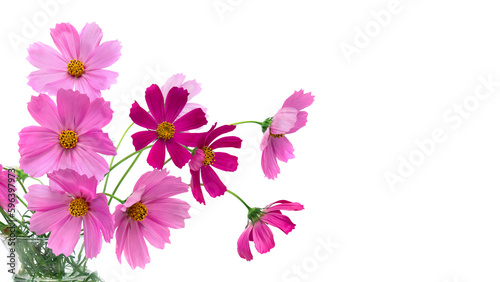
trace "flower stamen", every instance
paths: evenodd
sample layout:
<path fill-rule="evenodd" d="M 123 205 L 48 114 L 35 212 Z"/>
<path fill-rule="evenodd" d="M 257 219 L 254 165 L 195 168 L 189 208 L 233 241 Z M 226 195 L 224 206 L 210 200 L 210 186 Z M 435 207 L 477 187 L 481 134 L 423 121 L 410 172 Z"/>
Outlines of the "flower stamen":
<path fill-rule="evenodd" d="M 205 157 L 203 161 L 203 164 L 205 167 L 212 164 L 215 161 L 214 157 L 214 153 L 212 149 L 206 146 L 204 146 L 202 150 L 203 150 Z"/>
<path fill-rule="evenodd" d="M 88 204 L 84 199 L 80 198 L 76 198 L 70 203 L 69 208 L 70 214 L 75 217 L 79 217 L 84 216 L 87 214 L 88 210 Z"/>
<path fill-rule="evenodd" d="M 74 131 L 70 130 L 64 130 L 59 136 L 59 142 L 64 148 L 69 149 L 75 147 L 78 141 L 77 135 Z"/>
<path fill-rule="evenodd" d="M 73 76 L 75 77 L 79 77 L 83 74 L 85 69 L 84 68 L 83 63 L 79 60 L 72 60 L 68 63 L 67 67 L 68 73 Z"/>
<path fill-rule="evenodd" d="M 170 139 L 174 136 L 175 130 L 175 126 L 172 124 L 167 122 L 163 122 L 159 124 L 156 130 L 157 134 L 160 139 L 166 140 Z"/>
<path fill-rule="evenodd" d="M 141 221 L 144 220 L 148 213 L 148 209 L 146 206 L 139 202 L 137 202 L 131 206 L 127 209 L 127 215 L 131 218 L 137 221 Z"/>
<path fill-rule="evenodd" d="M 274 138 L 280 138 L 284 136 L 286 134 L 276 134 L 270 133 L 270 136 Z"/>

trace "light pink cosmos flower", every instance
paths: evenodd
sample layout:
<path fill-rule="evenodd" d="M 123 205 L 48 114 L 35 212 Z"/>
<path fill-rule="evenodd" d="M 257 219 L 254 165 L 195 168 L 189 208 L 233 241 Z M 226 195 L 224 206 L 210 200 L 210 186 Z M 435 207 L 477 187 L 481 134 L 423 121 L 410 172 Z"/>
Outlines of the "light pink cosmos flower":
<path fill-rule="evenodd" d="M 189 204 L 181 200 L 170 197 L 188 191 L 188 186 L 177 177 L 170 176 L 166 170 L 156 170 L 146 173 L 141 176 L 135 185 L 132 194 L 125 203 L 117 205 L 114 214 L 116 233 L 116 255 L 121 264 L 121 257 L 123 252 L 130 266 L 135 269 L 137 266 L 144 269 L 145 265 L 150 262 L 149 254 L 145 239 L 155 248 L 163 249 L 166 242 L 169 243 L 170 228 L 178 229 L 184 227 L 184 220 L 190 218 L 188 211 L 190 207 Z"/>
<path fill-rule="evenodd" d="M 98 182 L 94 177 L 89 178 L 69 169 L 66 169 L 47 174 L 50 181 L 49 186 L 36 184 L 29 187 L 29 192 L 25 195 L 29 210 L 35 211 L 30 220 L 30 229 L 39 235 L 51 232 L 48 242 L 48 247 L 52 249 L 55 254 L 71 255 L 79 239 L 83 222 L 85 252 L 86 258 L 95 258 L 99 253 L 102 246 L 102 236 L 108 244 L 113 236 L 113 219 L 108 206 L 106 197 L 103 193 L 96 194 L 96 189 Z"/>
<path fill-rule="evenodd" d="M 130 117 L 134 123 L 147 129 L 133 134 L 132 137 L 134 146 L 137 151 L 142 149 L 152 142 L 155 142 L 148 155 L 147 161 L 153 168 L 162 169 L 164 165 L 167 150 L 173 162 L 177 167 L 182 168 L 191 158 L 191 153 L 181 145 L 190 146 L 197 141 L 198 134 L 186 132 L 201 127 L 207 123 L 205 113 L 199 108 L 190 111 L 183 116 L 179 116 L 181 111 L 186 105 L 189 93 L 185 89 L 176 87 L 171 88 L 165 99 L 164 98 L 160 89 L 155 83 L 146 89 L 146 101 L 151 114 L 146 111 L 136 102 L 132 105 L 130 112 Z"/>
<path fill-rule="evenodd" d="M 189 164 L 191 176 L 191 188 L 194 198 L 200 203 L 206 204 L 201 190 L 200 175 L 205 188 L 211 197 L 215 197 L 223 195 L 227 189 L 218 176 L 212 167 L 225 171 L 235 172 L 238 166 L 238 158 L 225 152 L 216 152 L 215 149 L 231 147 L 236 148 L 241 148 L 242 141 L 239 137 L 233 136 L 227 136 L 214 140 L 221 135 L 232 131 L 237 127 L 234 125 L 226 125 L 216 128 L 216 123 L 207 133 L 201 133 L 198 143 L 196 144 L 197 148 Z"/>
<path fill-rule="evenodd" d="M 16 190 L 15 184 L 16 176 L 14 172 L 9 172 L 8 170 L 4 170 L 2 165 L 0 163 L 0 207 L 5 211 L 9 212 L 9 203 L 17 204 L 18 202 L 17 197 L 14 198 L 14 194 Z M 12 203 L 10 199 L 14 199 Z"/>
<path fill-rule="evenodd" d="M 37 97 L 33 96 L 28 105 L 28 110 L 33 117 L 41 126 L 29 126 L 22 129 L 19 135 L 20 168 L 33 177 L 40 177 L 46 173 L 60 169 L 70 168 L 89 177 L 95 176 L 99 180 L 103 179 L 104 175 L 109 169 L 107 161 L 97 153 L 108 155 L 116 155 L 116 149 L 106 133 L 101 129 L 111 121 L 113 111 L 110 107 L 110 103 L 98 98 L 91 101 L 87 95 L 70 90 L 61 90 L 57 93 L 57 107 L 51 98 L 45 94 L 41 94 Z"/>
<path fill-rule="evenodd" d="M 179 73 L 171 76 L 161 88 L 161 91 L 165 99 L 169 91 L 174 87 L 182 88 L 188 91 L 189 95 L 188 96 L 188 101 L 189 101 L 201 92 L 201 84 L 196 82 L 196 80 L 183 81 L 186 79 L 184 74 Z M 206 114 L 207 108 L 199 104 L 195 103 L 187 103 L 179 115 L 179 116 L 183 116 L 190 111 L 197 108 L 201 108 Z"/>
<path fill-rule="evenodd" d="M 238 255 L 250 262 L 253 258 L 250 248 L 249 241 L 254 241 L 256 250 L 262 254 L 269 252 L 275 245 L 273 235 L 271 230 L 267 225 L 271 225 L 280 229 L 286 234 L 290 232 L 295 228 L 295 224 L 286 216 L 281 213 L 281 210 L 296 211 L 304 209 L 303 205 L 295 202 L 291 202 L 284 200 L 280 200 L 269 205 L 262 209 L 254 208 L 250 210 L 248 215 L 249 221 L 246 228 L 239 238 L 237 244 Z"/>
<path fill-rule="evenodd" d="M 103 34 L 98 25 L 94 23 L 86 24 L 79 34 L 70 23 L 61 23 L 51 30 L 51 36 L 58 50 L 39 42 L 32 44 L 28 49 L 28 55 L 27 59 L 31 64 L 40 69 L 31 73 L 28 77 L 28 83 L 35 91 L 55 95 L 60 88 L 75 90 L 88 94 L 91 100 L 101 96 L 100 90 L 109 89 L 112 84 L 116 83 L 118 73 L 104 69 L 117 61 L 121 54 L 120 52 L 121 46 L 119 41 L 107 41 L 100 44 Z"/>
<path fill-rule="evenodd" d="M 276 178 L 280 171 L 277 160 L 285 162 L 295 157 L 293 154 L 294 150 L 292 145 L 285 135 L 292 134 L 307 124 L 307 112 L 301 110 L 313 104 L 314 98 L 310 92 L 305 94 L 303 90 L 293 93 L 290 97 L 286 99 L 282 107 L 272 119 L 272 122 L 265 132 L 261 142 L 260 149 L 263 151 L 261 161 L 261 165 L 264 173 L 267 178 L 272 179 Z"/>

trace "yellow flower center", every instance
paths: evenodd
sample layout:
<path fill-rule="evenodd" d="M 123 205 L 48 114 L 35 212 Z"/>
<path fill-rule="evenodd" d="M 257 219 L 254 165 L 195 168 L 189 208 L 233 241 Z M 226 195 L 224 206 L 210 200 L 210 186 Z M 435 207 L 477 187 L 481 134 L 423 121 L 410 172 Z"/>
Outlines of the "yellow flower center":
<path fill-rule="evenodd" d="M 137 202 L 127 209 L 127 215 L 131 218 L 137 221 L 141 221 L 144 220 L 148 213 L 148 209 L 146 206 L 139 202 Z"/>
<path fill-rule="evenodd" d="M 270 133 L 270 136 L 274 138 L 280 138 L 284 136 L 286 134 L 274 134 Z"/>
<path fill-rule="evenodd" d="M 75 147 L 78 141 L 77 135 L 74 131 L 70 130 L 64 130 L 59 136 L 59 142 L 64 148 L 69 149 Z"/>
<path fill-rule="evenodd" d="M 80 198 L 76 198 L 70 203 L 69 208 L 70 214 L 75 217 L 85 216 L 87 214 L 88 210 L 88 205 L 86 201 L 84 199 Z"/>
<path fill-rule="evenodd" d="M 205 155 L 205 159 L 203 161 L 204 166 L 206 166 L 211 165 L 214 161 L 214 154 L 212 149 L 206 146 L 204 146 L 203 149 L 202 149 Z"/>
<path fill-rule="evenodd" d="M 174 136 L 175 130 L 175 128 L 173 124 L 167 122 L 163 122 L 159 124 L 156 130 L 158 137 L 164 140 L 166 140 L 170 139 Z"/>
<path fill-rule="evenodd" d="M 84 72 L 84 68 L 83 63 L 79 60 L 71 60 L 68 64 L 67 66 L 68 72 L 71 75 L 75 77 L 80 77 Z"/>

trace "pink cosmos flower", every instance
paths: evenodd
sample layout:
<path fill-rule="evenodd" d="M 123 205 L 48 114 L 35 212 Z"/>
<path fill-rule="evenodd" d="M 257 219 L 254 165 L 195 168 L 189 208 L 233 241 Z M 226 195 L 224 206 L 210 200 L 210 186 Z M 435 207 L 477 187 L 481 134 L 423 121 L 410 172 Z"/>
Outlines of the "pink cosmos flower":
<path fill-rule="evenodd" d="M 150 262 L 150 259 L 145 239 L 155 248 L 163 249 L 166 242 L 169 243 L 170 228 L 178 229 L 184 227 L 184 220 L 190 217 L 188 213 L 190 206 L 184 201 L 170 197 L 188 191 L 188 186 L 177 177 L 170 176 L 166 170 L 153 170 L 142 175 L 135 185 L 132 194 L 125 203 L 117 206 L 113 215 L 115 220 L 116 236 L 116 255 L 121 264 L 121 257 L 123 252 L 130 266 L 134 269 L 138 266 L 144 269 L 145 265 Z"/>
<path fill-rule="evenodd" d="M 164 165 L 166 153 L 165 147 L 171 157 L 174 164 L 181 169 L 191 158 L 191 153 L 181 145 L 190 146 L 197 141 L 198 135 L 193 133 L 185 132 L 186 131 L 198 128 L 206 124 L 207 122 L 204 112 L 199 108 L 190 111 L 181 117 L 179 115 L 186 104 L 189 95 L 188 91 L 182 88 L 172 87 L 168 93 L 165 100 L 160 89 L 155 83 L 146 89 L 146 101 L 151 114 L 147 112 L 135 101 L 130 111 L 130 118 L 138 125 L 149 130 L 134 133 L 132 136 L 134 146 L 137 151 L 142 149 L 152 142 L 155 142 L 148 156 L 147 161 L 153 168 L 162 169 Z"/>
<path fill-rule="evenodd" d="M 21 130 L 19 137 L 20 167 L 32 177 L 38 177 L 55 170 L 69 168 L 89 177 L 95 176 L 99 180 L 103 179 L 104 175 L 109 169 L 107 162 L 98 153 L 109 155 L 116 155 L 116 150 L 107 133 L 103 133 L 102 128 L 111 121 L 113 111 L 111 110 L 109 102 L 105 102 L 101 97 L 91 101 L 87 95 L 70 90 L 60 89 L 57 95 L 57 107 L 51 98 L 45 94 L 41 94 L 37 97 L 33 96 L 28 105 L 28 110 L 33 117 L 41 126 L 28 126 Z"/>
<path fill-rule="evenodd" d="M 250 248 L 249 241 L 254 241 L 256 250 L 262 254 L 269 252 L 275 245 L 273 235 L 271 230 L 267 225 L 271 225 L 280 229 L 286 234 L 290 232 L 295 228 L 295 224 L 286 216 L 281 213 L 281 210 L 296 211 L 305 209 L 301 204 L 284 200 L 280 200 L 265 207 L 264 209 L 254 208 L 250 210 L 248 215 L 249 221 L 246 228 L 239 238 L 237 244 L 238 255 L 250 262 L 253 258 Z"/>
<path fill-rule="evenodd" d="M 185 78 L 184 74 L 179 73 L 171 76 L 161 88 L 161 91 L 165 99 L 172 86 L 173 87 L 183 88 L 189 92 L 188 98 L 188 102 L 189 101 L 201 92 L 201 84 L 196 82 L 196 80 L 191 80 L 184 82 Z M 187 103 L 179 115 L 182 116 L 192 110 L 197 108 L 201 108 L 206 114 L 207 110 L 206 107 L 196 103 Z"/>
<path fill-rule="evenodd" d="M 265 132 L 261 143 L 260 148 L 263 152 L 261 160 L 261 165 L 264 173 L 267 178 L 272 179 L 276 178 L 280 171 L 277 160 L 285 162 L 295 157 L 293 154 L 294 150 L 292 145 L 285 135 L 293 133 L 306 125 L 308 112 L 301 110 L 313 104 L 314 98 L 310 92 L 304 94 L 303 90 L 296 92 L 286 99 L 282 107 L 272 119 L 272 122 Z"/>
<path fill-rule="evenodd" d="M 237 127 L 234 125 L 224 125 L 216 129 L 216 123 L 208 132 L 201 134 L 198 142 L 196 151 L 189 164 L 190 170 L 192 176 L 191 181 L 191 190 L 194 197 L 199 203 L 205 204 L 200 182 L 200 174 L 205 188 L 211 197 L 216 197 L 224 194 L 227 189 L 215 172 L 212 166 L 218 169 L 231 172 L 236 171 L 238 164 L 238 157 L 222 152 L 215 152 L 214 150 L 227 147 L 240 148 L 242 140 L 239 137 L 233 136 L 224 137 L 214 140 L 221 135 L 232 131 Z"/>
<path fill-rule="evenodd" d="M 28 55 L 27 59 L 31 64 L 40 69 L 31 73 L 28 77 L 28 83 L 35 91 L 47 93 L 54 96 L 60 88 L 65 89 L 77 90 L 81 92 L 89 95 L 90 99 L 94 99 L 101 96 L 100 90 L 109 89 L 111 85 L 115 83 L 118 73 L 104 69 L 117 61 L 121 54 L 120 52 L 121 46 L 119 41 L 108 41 L 100 44 L 103 34 L 98 25 L 94 23 L 86 24 L 79 34 L 70 23 L 61 23 L 51 30 L 51 36 L 58 50 L 39 42 L 32 44 L 28 49 Z"/>
<path fill-rule="evenodd" d="M 8 170 L 4 170 L 2 165 L 0 163 L 0 207 L 5 211 L 9 211 L 9 203 L 17 204 L 18 202 L 17 198 L 13 196 L 16 190 L 15 183 L 16 176 L 14 172 L 9 172 Z"/>
<path fill-rule="evenodd" d="M 71 255 L 80 237 L 81 228 L 83 222 L 85 252 L 86 258 L 95 258 L 99 253 L 102 246 L 102 236 L 108 244 L 113 236 L 113 219 L 109 210 L 106 197 L 103 193 L 96 194 L 96 188 L 98 181 L 93 177 L 89 178 L 69 169 L 66 169 L 47 174 L 50 181 L 49 186 L 36 184 L 29 187 L 29 192 L 25 195 L 29 210 L 35 211 L 30 220 L 30 229 L 39 235 L 51 232 L 47 245 L 57 254 Z"/>

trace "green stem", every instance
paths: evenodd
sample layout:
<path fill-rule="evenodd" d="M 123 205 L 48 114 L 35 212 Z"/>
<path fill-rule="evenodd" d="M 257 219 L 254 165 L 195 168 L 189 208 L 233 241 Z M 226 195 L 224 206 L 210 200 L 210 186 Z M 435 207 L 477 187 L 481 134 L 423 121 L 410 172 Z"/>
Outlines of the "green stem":
<path fill-rule="evenodd" d="M 122 204 L 126 201 L 122 200 L 119 198 L 111 194 L 107 193 L 102 193 L 104 194 L 112 198 L 113 198 L 118 201 Z"/>
<path fill-rule="evenodd" d="M 110 164 L 110 168 L 106 176 L 105 184 L 103 190 L 104 193 L 106 190 L 109 177 L 109 173 L 112 169 L 113 162 L 116 155 L 112 157 Z M 125 131 L 121 137 L 117 145 L 116 150 L 117 151 L 120 146 L 122 141 L 126 134 L 133 125 L 135 123 L 132 123 Z"/>
<path fill-rule="evenodd" d="M 234 196 L 239 200 L 246 206 L 248 210 L 251 210 L 251 208 L 237 195 L 233 192 L 229 190 L 226 190 L 226 191 Z"/>
<path fill-rule="evenodd" d="M 228 125 L 235 125 L 247 123 L 254 123 L 258 124 L 262 126 L 262 122 L 254 121 L 241 121 L 243 122 L 238 122 L 230 124 Z"/>
<path fill-rule="evenodd" d="M 117 190 L 125 178 L 126 176 L 134 165 L 138 159 L 145 148 L 136 152 L 139 152 L 138 153 L 136 157 L 125 173 L 122 177 L 113 191 L 111 195 L 114 196 Z M 110 205 L 110 204 L 113 199 L 113 197 L 110 197 L 109 202 L 108 200 L 108 205 Z"/>
<path fill-rule="evenodd" d="M 32 176 L 28 177 L 37 181 L 42 185 L 44 185 L 42 181 L 37 178 L 31 177 Z"/>
<path fill-rule="evenodd" d="M 21 186 L 25 194 L 27 194 L 27 191 L 25 187 L 22 182 L 23 181 L 18 181 L 18 182 Z"/>
<path fill-rule="evenodd" d="M 109 172 L 108 171 L 107 176 L 111 170 L 112 170 L 125 161 L 131 157 L 137 154 L 142 152 L 143 151 L 152 147 L 154 145 L 149 145 L 138 151 L 136 151 L 130 154 L 126 157 L 121 160 L 110 168 Z"/>

